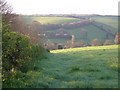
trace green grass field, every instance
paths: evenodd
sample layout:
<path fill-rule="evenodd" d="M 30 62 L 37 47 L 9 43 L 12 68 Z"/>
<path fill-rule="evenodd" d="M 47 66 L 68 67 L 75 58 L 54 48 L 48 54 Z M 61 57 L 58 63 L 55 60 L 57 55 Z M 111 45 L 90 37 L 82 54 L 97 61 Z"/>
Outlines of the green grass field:
<path fill-rule="evenodd" d="M 94 20 L 100 22 L 111 26 L 115 28 L 118 28 L 118 18 L 116 17 L 93 17 Z"/>
<path fill-rule="evenodd" d="M 60 24 L 67 23 L 80 21 L 81 20 L 76 18 L 62 17 L 32 17 L 32 19 L 38 21 L 43 24 L 51 23 L 52 24 Z"/>
<path fill-rule="evenodd" d="M 44 59 L 42 61 L 36 60 L 36 63 L 34 64 L 38 69 L 34 71 L 27 72 L 28 75 L 33 78 L 27 80 L 28 84 L 29 87 L 44 88 L 118 88 L 118 46 L 116 45 L 112 45 L 110 46 L 100 46 L 92 47 L 74 48 L 70 49 L 54 50 Z"/>
<path fill-rule="evenodd" d="M 80 41 L 82 40 L 89 44 L 90 44 L 91 40 L 95 39 L 96 38 L 100 40 L 101 40 L 102 43 L 104 43 L 106 39 L 105 40 L 106 32 L 101 30 L 100 28 L 96 27 L 93 25 L 85 25 L 87 26 L 79 27 L 80 28 L 66 29 L 66 31 L 71 35 L 75 35 L 76 41 Z M 33 20 L 39 21 L 40 23 L 45 24 L 49 23 L 54 24 L 60 24 L 72 22 L 76 22 L 82 20 L 77 18 L 63 17 L 31 17 L 27 18 L 29 17 L 23 17 L 25 18 L 27 22 L 29 22 Z M 105 25 L 108 30 L 110 28 L 113 32 L 117 32 L 118 30 L 118 20 L 117 22 L 118 18 L 116 17 L 104 17 L 98 16 L 100 17 L 92 17 L 92 19 L 94 19 L 96 21 L 101 23 Z M 69 39 L 61 39 L 63 38 L 58 39 L 54 38 L 55 39 L 47 38 L 53 43 L 62 43 L 64 44 L 67 40 L 71 40 Z M 88 33 L 87 40 L 82 38 L 80 32 L 81 29 L 85 29 Z M 110 40 L 114 40 L 114 38 L 115 37 L 111 36 L 107 39 Z M 56 32 L 54 31 L 48 30 L 48 32 Z"/>
<path fill-rule="evenodd" d="M 86 30 L 88 34 L 87 39 L 88 43 L 89 42 L 94 39 L 96 38 L 102 40 L 103 43 L 106 33 L 106 32 L 103 31 L 96 27 L 92 25 L 88 25 L 86 26 L 85 26 L 78 28 L 71 29 L 67 30 L 71 35 L 75 35 L 76 39 L 76 41 L 80 41 L 82 38 L 80 32 L 82 29 Z M 111 36 L 110 39 L 112 38 Z"/>
<path fill-rule="evenodd" d="M 88 25 L 86 26 L 80 27 L 80 28 L 66 29 L 64 30 L 66 31 L 71 35 L 75 35 L 75 41 L 81 41 L 82 40 L 86 42 L 89 42 L 89 45 L 91 41 L 96 38 L 100 40 L 101 40 L 102 43 L 106 42 L 105 41 L 106 32 L 105 32 L 98 28 L 93 25 Z M 59 43 L 64 43 L 68 40 L 71 40 L 69 39 L 49 39 L 52 43 L 56 43 L 54 42 Z M 86 30 L 88 34 L 87 39 L 87 40 L 82 38 L 80 32 L 82 29 Z M 110 35 L 109 40 L 114 40 L 114 38 L 115 37 L 111 36 Z M 54 32 L 56 31 L 52 31 L 50 32 Z"/>

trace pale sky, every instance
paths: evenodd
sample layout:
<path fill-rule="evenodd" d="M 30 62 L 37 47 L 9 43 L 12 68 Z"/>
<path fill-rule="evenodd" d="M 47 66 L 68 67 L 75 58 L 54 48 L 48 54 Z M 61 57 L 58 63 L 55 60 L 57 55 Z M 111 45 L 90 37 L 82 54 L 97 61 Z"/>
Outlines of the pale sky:
<path fill-rule="evenodd" d="M 118 3 L 120 0 L 5 0 L 12 5 L 13 9 L 13 10 L 15 13 L 24 14 L 92 14 L 109 15 L 118 15 Z"/>

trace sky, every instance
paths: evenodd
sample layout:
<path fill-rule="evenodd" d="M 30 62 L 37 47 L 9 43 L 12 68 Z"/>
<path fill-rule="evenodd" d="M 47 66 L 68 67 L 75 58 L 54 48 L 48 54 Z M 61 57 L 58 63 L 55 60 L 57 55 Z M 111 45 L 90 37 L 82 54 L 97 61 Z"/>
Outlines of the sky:
<path fill-rule="evenodd" d="M 120 0 L 5 0 L 12 6 L 13 10 L 14 13 L 23 14 L 28 14 L 26 15 L 33 14 L 92 14 L 109 15 L 118 15 L 118 3 Z"/>

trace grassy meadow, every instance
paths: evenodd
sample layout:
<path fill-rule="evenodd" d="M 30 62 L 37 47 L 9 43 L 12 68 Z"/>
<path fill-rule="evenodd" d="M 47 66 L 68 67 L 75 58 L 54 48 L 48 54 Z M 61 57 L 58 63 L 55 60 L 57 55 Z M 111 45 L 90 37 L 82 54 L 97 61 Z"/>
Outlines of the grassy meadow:
<path fill-rule="evenodd" d="M 67 49 L 59 50 L 52 50 L 50 54 L 47 55 L 46 59 L 40 60 L 42 61 L 36 60 L 37 61 L 33 64 L 35 65 L 37 69 L 36 70 L 27 72 L 27 75 L 32 78 L 26 80 L 27 84 L 27 87 L 46 88 L 117 88 L 118 86 L 118 45 L 111 45 L 109 46 L 103 46 L 76 48 Z"/>
<path fill-rule="evenodd" d="M 88 41 L 90 45 L 91 40 L 96 39 L 94 38 L 101 40 L 102 43 L 106 42 L 105 41 L 106 32 L 103 31 L 97 27 L 96 27 L 93 25 L 88 25 L 86 26 L 85 26 L 77 28 L 69 29 L 65 29 L 65 31 L 69 33 L 71 35 L 75 35 L 75 41 L 78 41 L 83 40 L 86 44 Z M 55 39 L 48 39 L 53 43 L 64 43 L 68 40 L 72 40 L 70 39 L 63 39 L 65 38 L 61 39 L 57 38 L 58 39 L 53 38 Z M 80 31 L 84 29 L 85 31 L 86 29 L 88 36 L 87 34 L 87 39 L 82 38 Z M 113 36 L 109 36 L 109 40 L 114 40 L 114 37 Z M 47 31 L 50 32 L 56 32 L 54 31 Z"/>
<path fill-rule="evenodd" d="M 32 17 L 32 19 L 38 21 L 43 24 L 51 23 L 52 24 L 60 24 L 67 23 L 80 21 L 81 20 L 76 18 L 62 17 Z"/>
<path fill-rule="evenodd" d="M 118 28 L 118 17 L 94 17 L 93 19 L 96 21 L 100 22 L 107 25 L 112 26 L 114 28 Z"/>

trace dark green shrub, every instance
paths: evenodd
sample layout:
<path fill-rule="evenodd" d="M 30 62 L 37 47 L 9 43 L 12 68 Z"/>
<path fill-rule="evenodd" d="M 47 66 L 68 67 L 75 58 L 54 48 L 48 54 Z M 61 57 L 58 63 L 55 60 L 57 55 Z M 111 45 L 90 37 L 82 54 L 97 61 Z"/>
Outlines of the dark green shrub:
<path fill-rule="evenodd" d="M 63 49 L 63 46 L 62 45 L 58 45 L 58 49 Z"/>
<path fill-rule="evenodd" d="M 45 50 L 48 52 L 50 52 L 50 50 L 48 49 Z"/>
<path fill-rule="evenodd" d="M 17 88 L 26 87 L 26 82 L 27 78 L 26 74 L 29 70 L 33 69 L 31 70 L 37 70 L 38 68 L 35 63 L 36 62 L 42 58 L 45 57 L 45 52 L 46 52 L 44 48 L 43 47 L 39 45 L 35 45 L 31 44 L 31 43 L 28 38 L 28 37 L 22 34 L 20 34 L 16 32 L 11 31 L 11 29 L 10 25 L 7 25 L 3 24 L 3 29 L 2 38 L 3 36 L 2 41 L 3 39 L 2 44 L 2 51 L 3 49 L 2 58 L 2 71 L 3 79 L 2 77 L 3 87 L 7 88 L 5 87 L 12 88 Z M 28 83 L 27 83 L 28 85 L 30 84 Z"/>
<path fill-rule="evenodd" d="M 2 55 L 2 72 L 3 76 L 2 81 L 3 79 L 3 85 L 6 85 L 7 81 L 9 84 L 11 81 L 11 77 L 14 77 L 14 71 L 19 70 L 19 71 L 23 71 L 23 72 L 27 71 L 26 67 L 28 63 L 29 63 L 32 58 L 31 52 L 32 50 L 32 45 L 29 41 L 28 37 L 24 35 L 14 32 L 10 31 L 11 30 L 9 25 L 3 25 L 3 29 L 2 38 L 3 36 L 2 41 L 3 39 L 2 44 L 2 52 L 3 50 Z"/>
<path fill-rule="evenodd" d="M 3 38 L 3 43 L 2 47 L 3 53 L 2 57 L 3 61 L 3 69 L 7 71 L 10 71 L 12 68 L 20 70 L 21 68 L 25 67 L 25 66 L 31 59 L 31 53 L 32 47 L 31 49 L 31 44 L 28 39 L 27 36 L 21 35 L 15 32 L 11 32 L 10 30 L 6 30 L 10 27 L 7 26 L 5 27 L 3 27 L 3 36 L 2 40 Z"/>

